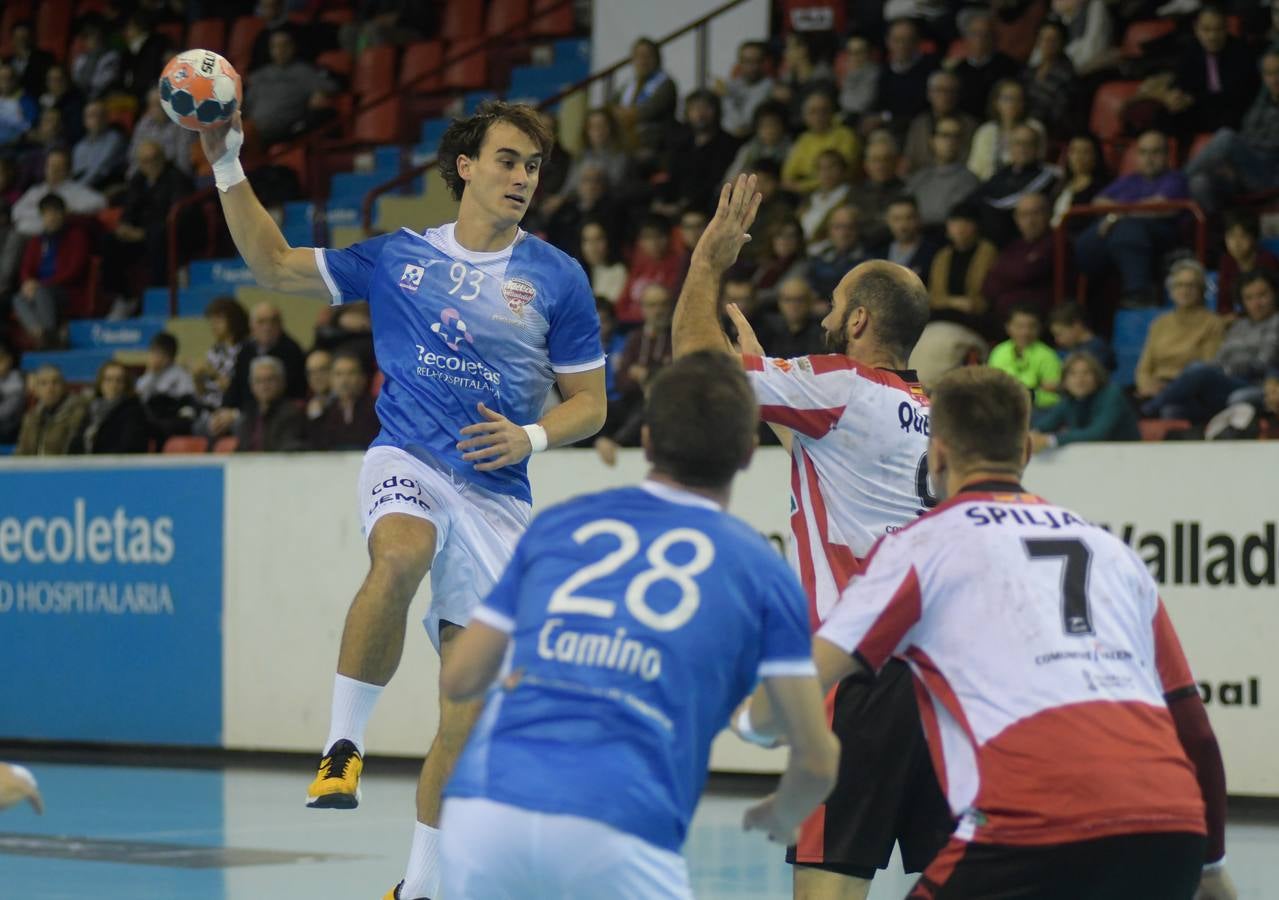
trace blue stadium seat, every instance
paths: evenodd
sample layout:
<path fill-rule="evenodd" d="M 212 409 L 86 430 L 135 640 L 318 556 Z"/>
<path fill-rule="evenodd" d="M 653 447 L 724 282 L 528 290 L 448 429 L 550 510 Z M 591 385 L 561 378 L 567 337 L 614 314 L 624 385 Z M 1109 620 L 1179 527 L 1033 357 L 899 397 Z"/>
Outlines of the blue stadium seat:
<path fill-rule="evenodd" d="M 255 284 L 254 279 L 246 264 L 239 258 L 194 260 L 188 266 L 189 282 L 192 286 L 219 284 L 226 286 L 233 286 L 241 284 Z"/>
<path fill-rule="evenodd" d="M 155 316 L 115 321 L 100 319 L 70 321 L 68 328 L 69 340 L 72 349 L 134 349 L 145 348 L 154 335 L 164 330 L 167 318 Z"/>
<path fill-rule="evenodd" d="M 24 354 L 22 360 L 22 370 L 30 372 L 46 364 L 56 366 L 67 381 L 75 383 L 92 383 L 96 378 L 99 368 L 113 357 L 115 352 L 113 349 L 78 349 L 74 350 L 35 351 Z"/>
<path fill-rule="evenodd" d="M 1117 365 L 1114 377 L 1117 383 L 1123 386 L 1128 386 L 1134 383 L 1135 370 L 1151 323 L 1167 309 L 1153 308 L 1151 309 L 1121 309 L 1116 311 L 1114 320 L 1112 344 L 1116 357 Z"/>

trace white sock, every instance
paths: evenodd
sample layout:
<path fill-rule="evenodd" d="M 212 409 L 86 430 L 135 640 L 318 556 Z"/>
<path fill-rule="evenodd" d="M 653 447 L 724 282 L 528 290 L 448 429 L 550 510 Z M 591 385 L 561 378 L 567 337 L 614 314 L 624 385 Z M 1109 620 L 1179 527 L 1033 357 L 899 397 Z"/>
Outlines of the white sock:
<path fill-rule="evenodd" d="M 363 756 L 364 750 L 364 735 L 368 721 L 384 687 L 363 682 L 338 674 L 335 678 L 332 701 L 330 733 L 321 753 L 327 753 L 334 743 L 343 739 L 352 741 Z"/>
<path fill-rule="evenodd" d="M 415 826 L 409 859 L 403 885 L 400 890 L 401 900 L 418 900 L 418 898 L 439 898 L 441 880 L 440 867 L 440 833 L 439 829 L 417 822 Z"/>

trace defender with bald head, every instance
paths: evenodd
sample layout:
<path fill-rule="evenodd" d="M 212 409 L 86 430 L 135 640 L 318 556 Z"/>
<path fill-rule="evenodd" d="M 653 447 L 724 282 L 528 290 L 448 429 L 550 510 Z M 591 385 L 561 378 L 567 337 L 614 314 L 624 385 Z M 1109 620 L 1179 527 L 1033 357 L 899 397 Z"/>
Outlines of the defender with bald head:
<path fill-rule="evenodd" d="M 906 659 L 913 675 L 930 749 L 958 822 L 955 834 L 908 895 L 911 900 L 983 900 L 994 897 L 1234 900 L 1235 891 L 1224 868 L 1225 778 L 1221 756 L 1184 654 L 1148 569 L 1133 549 L 1083 516 L 1026 491 L 1019 482 L 1030 453 L 1028 394 L 1018 381 L 992 368 L 966 367 L 947 373 L 934 388 L 929 467 L 945 501 L 916 522 L 880 540 L 817 634 L 812 649 L 823 687 L 859 673 L 877 672 L 890 658 Z M 772 732 L 770 699 L 759 690 L 739 717 L 744 727 L 764 737 Z"/>
<path fill-rule="evenodd" d="M 788 554 L 808 597 L 811 628 L 818 628 L 876 540 L 903 527 L 934 504 L 927 477 L 928 399 L 906 362 L 929 316 L 929 296 L 922 282 L 910 269 L 882 260 L 863 262 L 840 278 L 822 326 L 834 354 L 768 359 L 741 311 L 730 305 L 728 312 L 738 329 L 744 367 L 761 405 L 761 417 L 773 427 L 787 429 L 792 459 L 792 537 Z M 912 872 L 921 870 L 945 841 L 953 825 L 928 759 L 907 668 L 891 662 L 880 680 L 851 680 L 839 686 L 827 708 L 843 748 L 838 783 L 825 804 L 807 821 L 787 858 L 795 864 L 796 898 L 864 898 L 875 870 L 887 866 L 894 843 L 901 842 L 904 863 Z M 759 201 L 752 178 L 744 177 L 723 188 L 718 210 L 695 249 L 674 318 L 673 337 L 676 358 L 701 350 L 732 351 L 715 309 L 719 281 L 745 243 Z M 870 718 L 858 715 L 868 704 L 880 711 Z"/>

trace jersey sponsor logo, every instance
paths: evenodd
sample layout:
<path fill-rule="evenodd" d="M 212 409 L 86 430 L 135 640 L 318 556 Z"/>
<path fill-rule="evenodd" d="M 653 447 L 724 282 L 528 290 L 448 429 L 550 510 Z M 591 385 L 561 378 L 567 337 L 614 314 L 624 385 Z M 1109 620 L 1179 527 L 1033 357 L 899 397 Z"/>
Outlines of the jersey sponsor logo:
<path fill-rule="evenodd" d="M 424 498 L 422 488 L 414 479 L 395 476 L 391 476 L 373 487 L 371 491 L 372 501 L 368 511 L 370 514 L 383 505 L 396 503 L 414 506 L 429 512 L 431 508 Z"/>
<path fill-rule="evenodd" d="M 416 369 L 416 375 L 435 379 L 457 387 L 488 391 L 500 398 L 501 373 L 492 369 L 483 362 L 464 359 L 454 354 L 434 352 L 421 345 L 415 345 L 417 350 L 417 359 L 419 364 Z"/>
<path fill-rule="evenodd" d="M 776 368 L 784 373 L 789 373 L 792 369 L 792 365 L 789 360 L 781 358 L 776 358 L 771 360 L 771 364 Z"/>
<path fill-rule="evenodd" d="M 517 315 L 521 315 L 525 306 L 535 298 L 536 290 L 533 284 L 524 278 L 514 277 L 506 280 L 501 287 L 501 293 L 509 309 Z"/>
<path fill-rule="evenodd" d="M 425 273 L 425 268 L 411 263 L 406 265 L 399 282 L 400 287 L 414 292 L 418 291 L 423 277 Z"/>
<path fill-rule="evenodd" d="M 902 401 L 899 405 L 897 411 L 899 426 L 904 433 L 909 434 L 913 432 L 927 436 L 930 436 L 930 417 L 927 411 L 921 410 L 909 401 Z"/>
<path fill-rule="evenodd" d="M 474 345 L 474 338 L 470 333 L 465 321 L 460 318 L 460 314 L 455 308 L 447 308 L 442 312 L 440 321 L 431 325 L 431 331 L 435 334 L 452 350 L 457 352 L 463 342 Z"/>
<path fill-rule="evenodd" d="M 801 357 L 796 360 L 796 363 L 801 370 L 809 374 L 813 374 L 814 372 L 812 363 L 808 357 Z"/>

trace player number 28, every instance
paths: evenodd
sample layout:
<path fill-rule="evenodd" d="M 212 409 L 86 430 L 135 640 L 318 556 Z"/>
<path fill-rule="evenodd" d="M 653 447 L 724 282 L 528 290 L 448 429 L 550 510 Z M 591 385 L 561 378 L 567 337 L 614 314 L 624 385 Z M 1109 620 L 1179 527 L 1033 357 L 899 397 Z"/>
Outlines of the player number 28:
<path fill-rule="evenodd" d="M 692 618 L 700 603 L 700 589 L 694 577 L 708 570 L 714 560 L 714 546 L 705 533 L 686 527 L 665 531 L 649 545 L 645 555 L 650 567 L 634 576 L 627 585 L 624 596 L 628 611 L 639 622 L 657 631 L 670 631 L 682 627 Z M 571 535 L 576 543 L 583 544 L 598 536 L 607 535 L 617 538 L 619 546 L 597 561 L 580 568 L 553 592 L 548 609 L 548 613 L 588 615 L 611 619 L 615 614 L 616 602 L 574 593 L 592 582 L 615 573 L 641 552 L 642 543 L 636 530 L 625 521 L 602 519 L 585 524 Z M 647 594 L 652 586 L 663 581 L 670 581 L 680 588 L 681 595 L 677 604 L 667 612 L 657 612 L 647 603 Z M 672 547 L 681 543 L 692 545 L 693 557 L 683 564 L 672 563 L 667 554 Z"/>
<path fill-rule="evenodd" d="M 449 295 L 458 295 L 459 290 L 465 285 L 469 286 L 469 292 L 460 294 L 459 298 L 463 301 L 473 301 L 479 294 L 481 285 L 485 277 L 482 271 L 474 269 L 470 269 L 463 263 L 454 261 L 450 267 L 449 272 L 449 277 L 453 284 L 452 288 L 448 291 Z"/>

